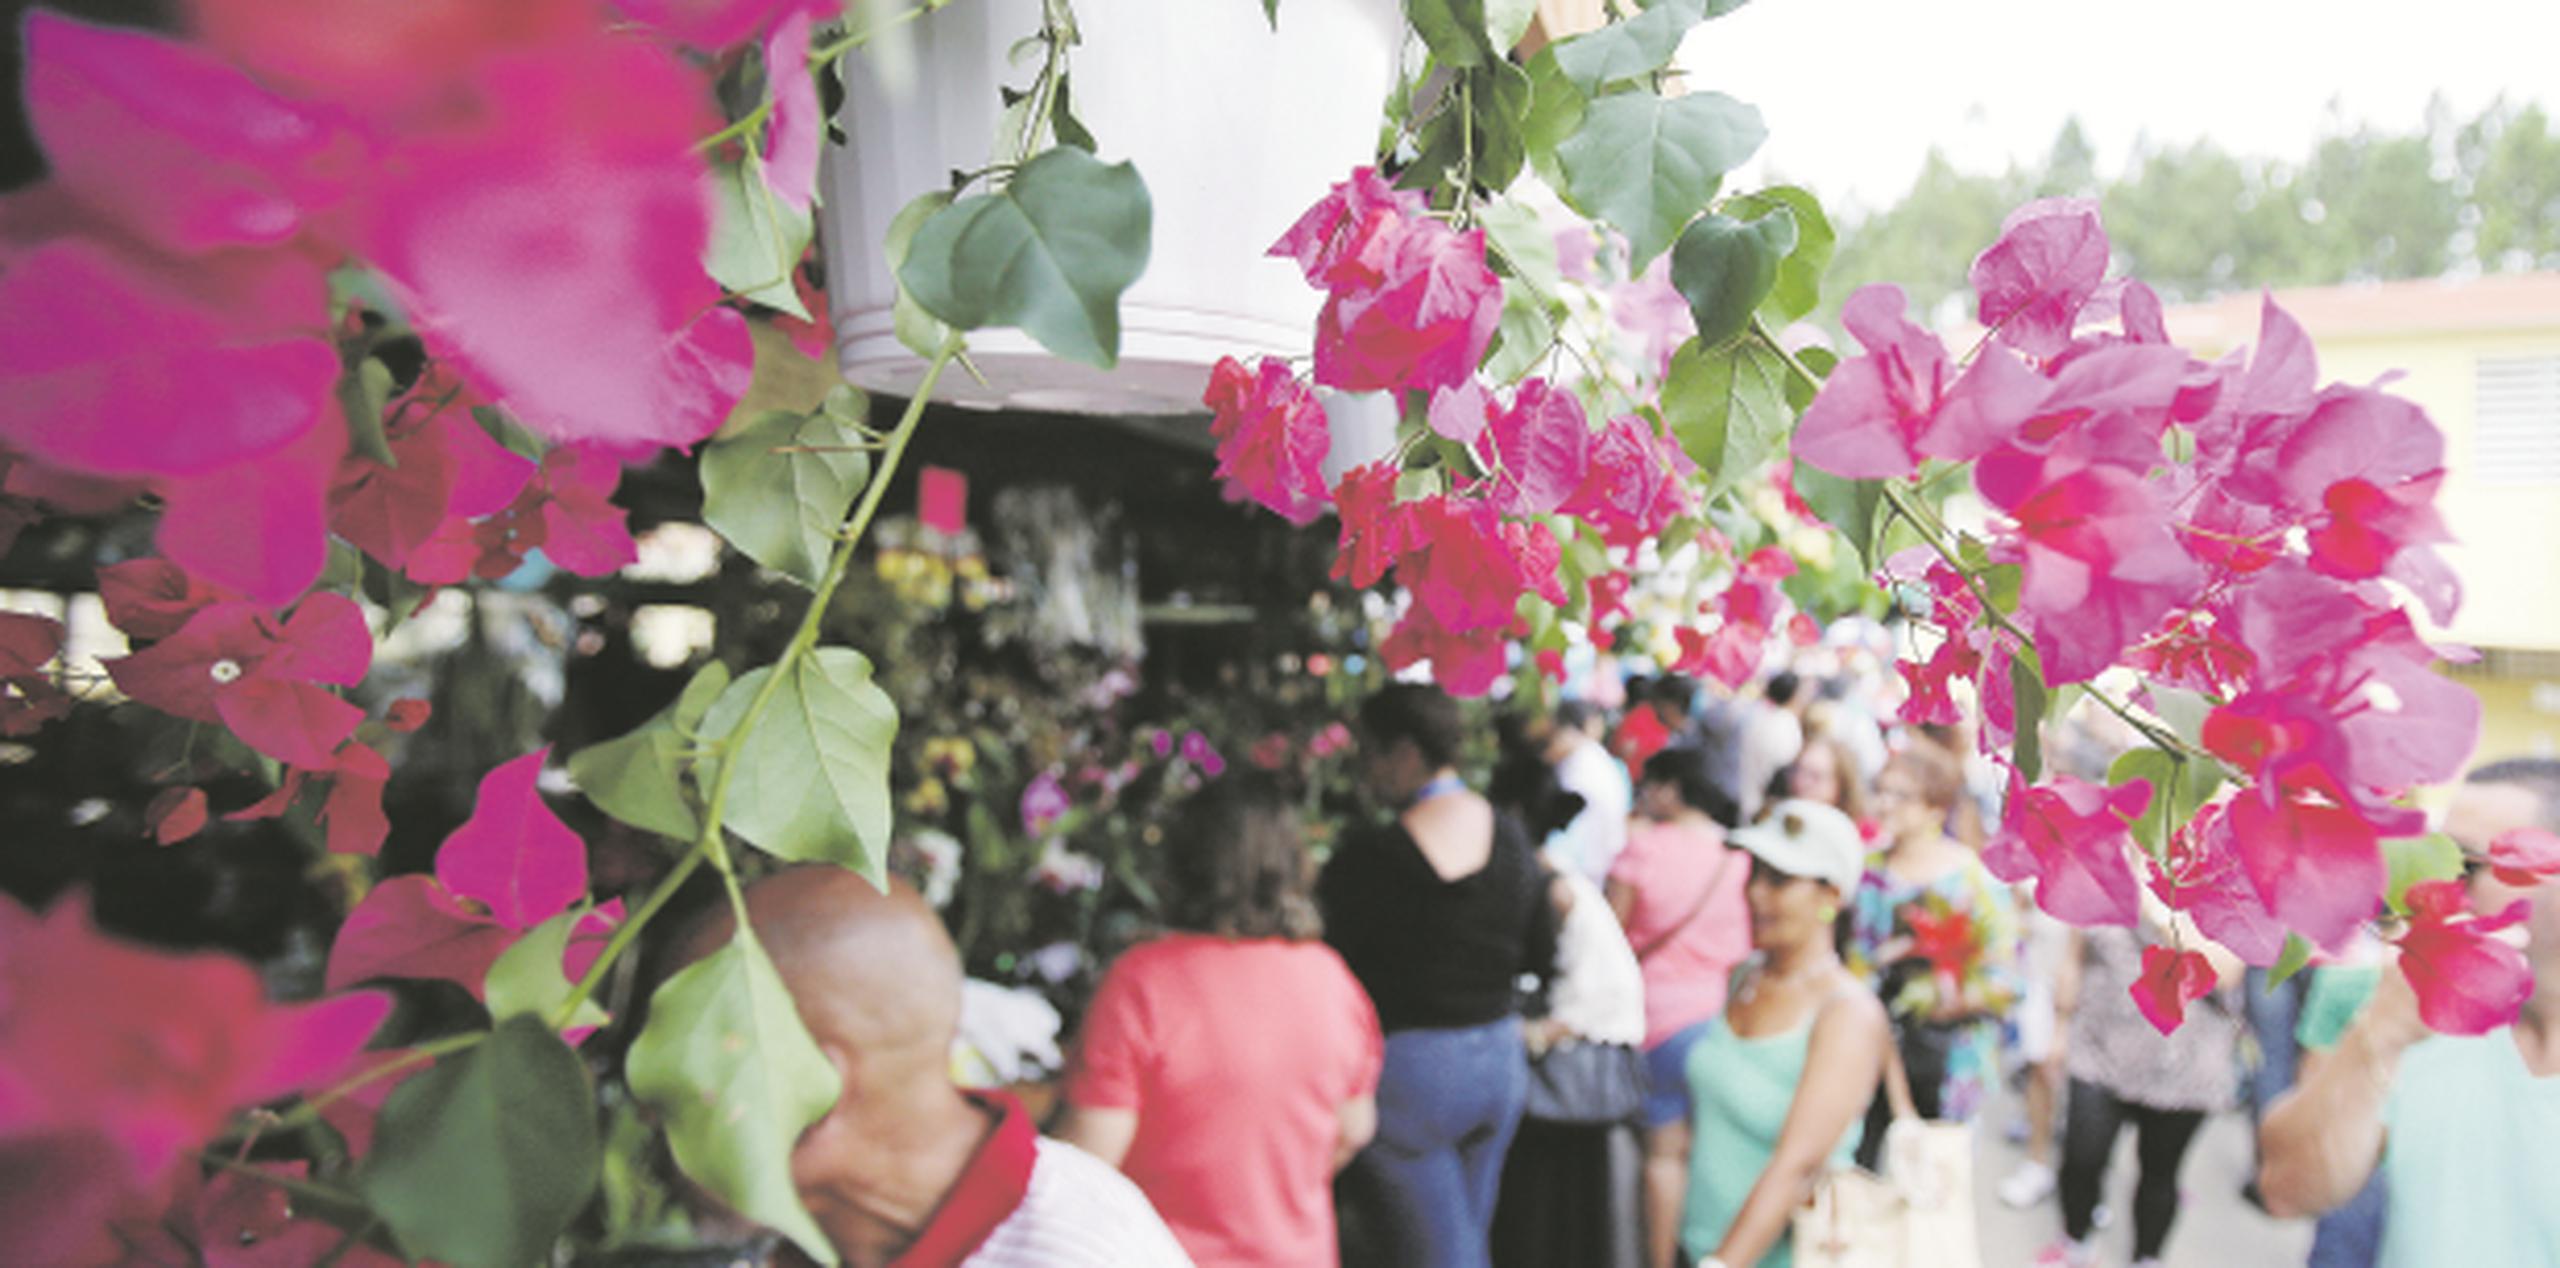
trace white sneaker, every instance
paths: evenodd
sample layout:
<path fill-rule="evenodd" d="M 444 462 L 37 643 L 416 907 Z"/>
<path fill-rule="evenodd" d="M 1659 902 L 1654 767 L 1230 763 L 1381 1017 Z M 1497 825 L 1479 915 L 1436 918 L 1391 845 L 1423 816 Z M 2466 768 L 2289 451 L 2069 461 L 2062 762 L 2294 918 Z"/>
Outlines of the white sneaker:
<path fill-rule="evenodd" d="M 2016 1169 L 1997 1185 L 1996 1193 L 2002 1203 L 2014 1209 L 2024 1209 L 2042 1202 L 2054 1192 L 2056 1185 L 2056 1174 L 2050 1167 L 2028 1160 L 2020 1163 Z"/>
<path fill-rule="evenodd" d="M 2113 1226 L 2115 1214 L 2111 1206 L 2101 1202 L 2092 1208 L 2092 1227 L 2097 1230 L 2105 1230 Z"/>
<path fill-rule="evenodd" d="M 2093 1268 L 2097 1261 L 2096 1248 L 2093 1241 L 2074 1242 L 2067 1239 L 2057 1239 L 2042 1250 L 2033 1262 L 2035 1268 Z"/>

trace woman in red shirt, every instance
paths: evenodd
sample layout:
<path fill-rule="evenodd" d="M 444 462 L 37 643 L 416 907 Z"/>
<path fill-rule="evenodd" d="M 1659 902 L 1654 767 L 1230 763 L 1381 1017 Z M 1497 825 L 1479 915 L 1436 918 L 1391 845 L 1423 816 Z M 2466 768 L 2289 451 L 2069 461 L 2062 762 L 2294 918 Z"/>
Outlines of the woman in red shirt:
<path fill-rule="evenodd" d="M 1200 1266 L 1337 1264 L 1333 1174 L 1374 1135 L 1383 1043 L 1374 1007 L 1339 955 L 1322 940 L 1299 823 L 1287 799 L 1268 777 L 1244 773 L 1215 782 L 1187 803 L 1169 843 L 1168 933 L 1123 954 L 1108 971 L 1083 1025 L 1059 1136 L 1119 1166 L 1148 1197 Z"/>

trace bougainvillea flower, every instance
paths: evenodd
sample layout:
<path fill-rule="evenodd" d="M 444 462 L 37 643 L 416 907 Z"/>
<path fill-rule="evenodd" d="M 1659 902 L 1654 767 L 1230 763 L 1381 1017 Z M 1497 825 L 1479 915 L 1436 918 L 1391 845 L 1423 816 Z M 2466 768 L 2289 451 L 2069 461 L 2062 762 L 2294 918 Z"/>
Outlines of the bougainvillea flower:
<path fill-rule="evenodd" d="M 1210 426 L 1217 458 L 1216 475 L 1229 501 L 1254 501 L 1301 527 L 1315 520 L 1332 501 L 1321 470 L 1332 440 L 1326 412 L 1307 384 L 1280 358 L 1264 358 L 1253 371 L 1231 357 L 1222 357 L 1212 370 L 1202 401 L 1214 411 Z"/>
<path fill-rule="evenodd" d="M 2489 842 L 2487 858 L 2494 875 L 2503 883 L 2518 887 L 2529 887 L 2560 874 L 2560 836 L 2539 828 L 2523 827 L 2501 833 Z"/>
<path fill-rule="evenodd" d="M 2420 1018 L 2435 1032 L 2458 1035 L 2478 1035 L 2513 1023 L 2533 989 L 2532 969 L 2522 950 L 2490 935 L 2527 917 L 2531 901 L 2519 899 L 2496 916 L 2473 916 L 2462 883 L 2448 878 L 2411 885 L 2405 897 L 2410 919 L 2398 942 L 2401 968 L 2416 996 Z"/>
<path fill-rule="evenodd" d="M 605 37 L 593 6 L 583 0 L 449 0 L 424 4 L 411 0 L 338 0 L 317 7 L 302 0 L 186 0 L 191 29 L 215 49 L 267 82 L 304 96 L 404 121 L 438 105 L 453 106 L 453 94 L 465 73 L 487 58 L 556 39 Z"/>
<path fill-rule="evenodd" d="M 2001 830 L 1981 850 L 1984 864 L 2004 881 L 2036 879 L 2036 904 L 2054 916 L 2076 926 L 2113 925 L 2132 927 L 2140 911 L 2139 886 L 2127 859 L 2131 824 L 2149 805 L 2154 791 L 2148 780 L 2137 779 L 2112 787 L 2061 774 L 2029 788 L 2014 773 Z"/>
<path fill-rule="evenodd" d="M 110 622 L 134 642 L 156 641 L 176 633 L 194 613 L 208 605 L 237 597 L 207 584 L 164 558 L 140 558 L 102 567 L 97 574 L 98 591 Z"/>
<path fill-rule="evenodd" d="M 66 633 L 62 624 L 52 618 L 27 613 L 0 612 L 0 736 L 27 736 L 47 722 L 68 714 L 71 701 L 46 671 L 46 666 L 60 653 Z"/>
<path fill-rule="evenodd" d="M 1527 586 L 1500 517 L 1486 503 L 1443 495 L 1409 504 L 1413 544 L 1398 565 L 1400 579 L 1440 629 L 1456 632 L 1505 627 L 1512 623 L 1518 598 Z"/>
<path fill-rule="evenodd" d="M 103 936 L 93 924 L 85 897 L 59 900 L 41 917 L 0 898 L 0 1110 L 0 1139 L 63 1129 L 99 1129 L 114 1142 L 136 1183 L 150 1184 L 187 1149 L 211 1137 L 234 1108 L 280 1097 L 341 1073 L 388 1013 L 390 1000 L 369 992 L 296 1007 L 269 1005 L 250 965 L 222 954 L 167 954 Z"/>
<path fill-rule="evenodd" d="M 1964 969 L 1977 953 L 1974 924 L 1970 912 L 1930 903 L 1916 903 L 1905 908 L 1903 916 L 1911 931 L 1912 954 L 1930 964 L 1942 999 L 1956 999 Z"/>
<path fill-rule="evenodd" d="M 1484 432 L 1493 403 L 1481 382 L 1472 377 L 1455 385 L 1441 388 L 1430 395 L 1425 420 L 1434 433 L 1462 445 L 1473 446 Z"/>
<path fill-rule="evenodd" d="M 2143 947 L 2141 972 L 2128 990 L 2143 1017 L 2164 1035 L 2174 1032 L 2182 1022 L 2187 1005 L 2211 993 L 2217 980 L 2210 962 L 2200 951 L 2178 951 L 2155 945 Z"/>
<path fill-rule="evenodd" d="M 1569 391 L 1559 391 L 1544 378 L 1531 377 L 1520 384 L 1510 404 L 1493 403 L 1479 446 L 1492 471 L 1494 505 L 1508 515 L 1541 515 L 1555 511 L 1578 491 L 1590 466 L 1594 438 L 1579 400 Z"/>
<path fill-rule="evenodd" d="M 204 790 L 196 787 L 174 787 L 163 790 L 146 806 L 144 816 L 146 830 L 157 843 L 166 846 L 190 839 L 210 822 L 209 802 Z"/>
<path fill-rule="evenodd" d="M 473 815 L 439 848 L 435 876 L 399 876 L 382 882 L 351 912 L 331 950 L 326 980 L 336 987 L 377 977 L 419 977 L 451 980 L 480 996 L 490 966 L 526 931 L 566 911 L 586 895 L 589 878 L 584 843 L 543 804 L 535 785 L 547 748 L 498 766 L 482 779 Z M 618 898 L 589 912 L 575 925 L 564 956 L 564 972 L 575 977 L 591 966 L 622 916 Z"/>
<path fill-rule="evenodd" d="M 1626 615 L 1625 597 L 1632 584 L 1632 576 L 1625 571 L 1612 571 L 1590 578 L 1587 584 L 1588 606 L 1587 624 L 1594 629 L 1601 628 Z"/>
<path fill-rule="evenodd" d="M 1314 348 L 1314 378 L 1319 384 L 1351 391 L 1396 390 L 1432 391 L 1470 378 L 1491 342 L 1502 309 L 1502 286 L 1485 262 L 1484 233 L 1480 227 L 1459 234 L 1437 220 L 1413 217 L 1382 226 L 1383 237 L 1361 260 L 1376 259 L 1375 280 L 1337 283 L 1319 315 Z"/>
<path fill-rule="evenodd" d="M 2034 357 L 2051 357 L 2068 347 L 2082 308 L 2099 290 L 2109 261 L 2110 245 L 2101 225 L 2095 200 L 2049 197 L 2030 202 L 2014 210 L 2002 225 L 2000 237 L 1974 260 L 1968 277 L 1978 297 L 1977 320 L 1994 338 Z"/>
<path fill-rule="evenodd" d="M 1923 456 L 1970 459 L 1996 446 L 2028 418 L 2047 391 L 2046 381 L 2004 351 L 1989 348 L 1970 368 L 1960 367 L 1948 357 L 1938 338 L 1903 316 L 1906 300 L 1898 286 L 1872 285 L 1861 288 L 1843 304 L 1842 324 L 1868 351 L 1838 364 L 1802 417 L 1791 445 L 1791 455 L 1833 474 L 1851 478 L 1890 478 L 1913 474 Z"/>
<path fill-rule="evenodd" d="M 814 17 L 833 20 L 843 15 L 841 0 L 611 0 L 612 6 L 634 20 L 679 41 L 699 48 L 715 50 L 743 42 L 768 28 L 796 20 L 805 22 Z"/>
<path fill-rule="evenodd" d="M 1627 415 L 1614 418 L 1593 440 L 1583 483 L 1560 509 L 1599 529 L 1605 543 L 1629 547 L 1658 536 L 1675 519 L 1696 507 L 1687 480 L 1697 467 L 1675 439 L 1661 433 L 1639 416 Z"/>
<path fill-rule="evenodd" d="M 329 495 L 330 528 L 387 567 L 404 568 L 411 554 L 433 539 L 449 520 L 488 516 L 509 506 L 537 470 L 534 462 L 501 445 L 468 415 L 460 384 L 432 370 L 399 402 L 387 409 L 386 431 L 393 462 L 387 465 L 352 451 L 340 461 Z"/>
<path fill-rule="evenodd" d="M 297 235 L 314 181 L 344 176 L 352 166 L 354 140 L 315 111 L 277 95 L 201 46 L 138 31 L 91 26 L 37 8 L 25 22 L 28 121 L 59 187 L 162 251 L 194 255 L 230 247 L 277 245 Z"/>
<path fill-rule="evenodd" d="M 1672 667 L 1673 672 L 1708 678 L 1732 690 L 1749 680 L 1757 670 L 1764 654 L 1768 633 L 1765 627 L 1727 620 L 1710 633 L 1685 626 L 1673 630 L 1680 654 Z"/>
<path fill-rule="evenodd" d="M 2444 476 L 2439 472 L 2383 488 L 2359 477 L 2331 484 L 2321 499 L 2327 519 L 2308 533 L 2310 567 L 2326 575 L 2354 579 L 2382 576 L 2404 549 L 2452 540 L 2435 507 L 2435 496 Z"/>
<path fill-rule="evenodd" d="M 1381 460 L 1348 471 L 1337 484 L 1333 497 L 1339 520 L 1340 533 L 1332 576 L 1359 588 L 1376 583 L 1412 543 L 1410 517 L 1395 497 L 1400 470 L 1393 462 Z"/>
<path fill-rule="evenodd" d="M 2203 808 L 2191 823 L 2171 834 L 2167 868 L 2153 872 L 2152 887 L 2166 904 L 2191 916 L 2202 934 L 2251 965 L 2273 966 L 2283 954 L 2287 932 L 2268 909 L 2241 862 L 2238 847 L 2230 829 L 2226 803 Z"/>
<path fill-rule="evenodd" d="M 546 452 L 535 474 L 502 512 L 473 522 L 452 516 L 410 554 L 406 572 L 413 580 L 430 585 L 452 584 L 473 576 L 492 580 L 511 574 L 538 547 L 554 565 L 582 576 L 606 576 L 637 559 L 637 547 L 629 532 L 624 511 L 609 500 L 620 478 L 620 466 L 609 456 L 587 446 L 562 446 Z"/>
<path fill-rule="evenodd" d="M 2173 613 L 2150 639 L 2126 652 L 2124 662 L 2162 685 L 2216 697 L 2233 696 L 2257 665 L 2254 655 L 2230 636 L 2211 612 Z"/>
<path fill-rule="evenodd" d="M 468 88 L 488 107 L 464 125 L 413 137 L 371 201 L 363 244 L 431 346 L 532 430 L 554 440 L 632 446 L 688 445 L 709 436 L 731 412 L 752 375 L 753 348 L 742 317 L 726 307 L 699 263 L 710 226 L 692 142 L 717 127 L 695 74 L 665 50 L 633 41 L 587 40 L 560 43 L 479 66 Z"/>
<path fill-rule="evenodd" d="M 1329 290 L 1339 283 L 1369 283 L 1377 278 L 1376 244 L 1404 220 L 1427 212 L 1427 200 L 1420 191 L 1395 191 L 1369 167 L 1360 167 L 1304 213 L 1265 254 L 1296 260 L 1310 285 Z"/>
<path fill-rule="evenodd" d="M 2154 489 L 2141 476 L 2117 467 L 2086 468 L 2047 486 L 2011 509 L 2024 566 L 2019 607 L 2032 629 L 2047 681 L 2056 685 L 2087 680 L 2102 670 L 2194 589 L 2199 570 L 2166 529 L 2164 510 Z"/>
<path fill-rule="evenodd" d="M 1436 683 L 1453 696 L 1468 698 L 1483 696 L 1507 669 L 1508 636 L 1502 627 L 1480 627 L 1453 632 L 1438 623 L 1427 606 L 1416 602 L 1380 645 L 1380 654 L 1390 669 L 1399 672 L 1427 659 Z"/>
<path fill-rule="evenodd" d="M 1957 725 L 1965 719 L 1949 687 L 1956 678 L 1970 676 L 1978 667 L 1979 658 L 1965 638 L 1952 637 L 1943 641 L 1926 662 L 1898 658 L 1894 665 L 1906 686 L 1906 696 L 1899 708 L 1898 719 L 1912 725 Z"/>
<path fill-rule="evenodd" d="M 2363 922 L 2376 915 L 2387 874 L 2376 828 L 2352 809 L 2291 797 L 2275 800 L 2244 794 L 2230 802 L 2226 818 L 2237 853 L 2250 881 L 2276 919 L 2324 949 L 2335 952 L 2343 948 Z"/>
<path fill-rule="evenodd" d="M 271 605 L 288 604 L 316 581 L 327 561 L 326 498 L 331 473 L 345 444 L 344 432 L 333 423 L 314 427 L 275 454 L 240 461 L 196 475 L 165 477 L 156 486 L 165 504 L 155 539 L 164 556 L 205 580 Z"/>
<path fill-rule="evenodd" d="M 799 213 L 807 213 L 813 200 L 825 121 L 814 76 L 809 70 L 810 37 L 813 15 L 822 15 L 831 21 L 842 15 L 842 8 L 832 0 L 804 1 L 791 5 L 773 25 L 762 46 L 772 106 L 767 125 L 763 178 L 776 197 Z"/>
<path fill-rule="evenodd" d="M 305 600 L 281 621 L 251 603 L 217 603 L 198 612 L 176 633 L 134 654 L 106 662 L 117 685 L 135 699 L 182 718 L 224 724 L 255 750 L 297 767 L 329 766 L 338 747 L 362 719 L 362 711 L 326 688 L 357 685 L 371 666 L 372 640 L 360 608 L 344 596 L 324 591 Z"/>
<path fill-rule="evenodd" d="M 10 402 L 0 414 L 0 442 L 34 459 L 84 473 L 123 476 L 201 473 L 274 453 L 333 415 L 339 357 L 327 341 L 311 333 L 326 328 L 327 300 L 322 270 L 308 259 L 282 252 L 234 253 L 216 262 L 138 261 L 85 238 L 49 241 L 15 257 L 0 275 L 0 391 Z"/>
<path fill-rule="evenodd" d="M 2112 465 L 2146 477 L 2163 461 L 2162 441 L 2190 360 L 2182 350 L 2164 346 L 2117 344 L 2075 355 L 2058 369 L 2046 395 L 2010 434 L 1990 439 L 1973 473 L 1976 489 L 1993 505 L 2012 506 L 2070 473 L 2092 465 Z"/>

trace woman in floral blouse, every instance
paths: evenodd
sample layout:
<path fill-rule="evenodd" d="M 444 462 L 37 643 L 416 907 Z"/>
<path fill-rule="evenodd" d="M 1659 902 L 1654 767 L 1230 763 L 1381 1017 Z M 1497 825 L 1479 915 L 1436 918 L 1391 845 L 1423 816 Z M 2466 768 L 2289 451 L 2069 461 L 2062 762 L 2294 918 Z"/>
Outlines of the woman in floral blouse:
<path fill-rule="evenodd" d="M 1999 1021 L 2017 998 L 2018 917 L 2009 888 L 1990 874 L 1973 850 L 1948 836 L 1944 825 L 1962 791 L 1960 767 L 1940 749 L 1919 743 L 1892 758 L 1878 778 L 1873 803 L 1885 837 L 1852 904 L 1851 966 L 1874 982 L 1895 1023 L 1898 1053 L 1912 1091 L 1912 1111 L 1926 1118 L 1969 1121 L 1997 1076 Z M 1871 1115 L 1867 1139 L 1879 1148 L 1893 1110 L 1880 1095 Z"/>

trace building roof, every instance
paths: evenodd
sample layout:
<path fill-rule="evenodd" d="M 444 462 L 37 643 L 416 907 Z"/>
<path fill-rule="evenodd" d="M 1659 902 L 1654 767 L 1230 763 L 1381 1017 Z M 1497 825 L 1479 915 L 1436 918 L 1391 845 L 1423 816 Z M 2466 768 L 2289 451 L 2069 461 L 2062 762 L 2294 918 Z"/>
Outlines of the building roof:
<path fill-rule="evenodd" d="M 2560 329 L 2560 272 L 2540 272 L 2459 279 L 2426 279 L 2275 291 L 2276 301 L 2316 339 L 2430 333 Z M 2261 295 L 2242 291 L 2209 302 L 2169 308 L 2164 316 L 2173 342 L 2223 349 L 2255 341 L 2260 321 Z"/>

